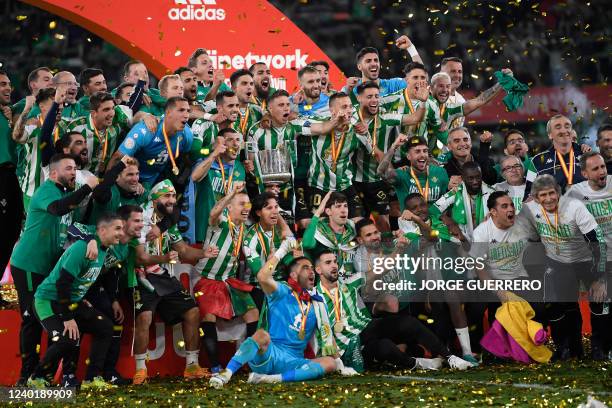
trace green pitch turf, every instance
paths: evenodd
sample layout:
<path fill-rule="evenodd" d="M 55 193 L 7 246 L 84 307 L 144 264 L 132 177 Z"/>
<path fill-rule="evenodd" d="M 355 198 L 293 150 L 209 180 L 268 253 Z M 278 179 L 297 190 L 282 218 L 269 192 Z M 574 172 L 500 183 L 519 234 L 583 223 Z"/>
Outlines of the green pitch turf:
<path fill-rule="evenodd" d="M 589 394 L 612 407 L 612 363 L 574 362 L 559 364 L 525 366 L 514 364 L 481 367 L 464 372 L 453 372 L 448 370 L 432 371 L 369 373 L 360 377 L 345 378 L 333 375 L 322 380 L 306 383 L 251 385 L 246 383 L 246 374 L 238 374 L 223 390 L 216 390 L 209 387 L 205 381 L 186 382 L 175 378 L 154 378 L 146 385 L 138 387 L 130 386 L 102 392 L 78 392 L 77 403 L 55 403 L 50 406 L 70 406 L 151 407 L 156 406 L 179 407 L 231 406 L 260 407 L 320 407 L 337 406 L 360 407 L 481 407 L 485 406 L 506 407 L 576 407 L 581 403 L 586 403 Z"/>

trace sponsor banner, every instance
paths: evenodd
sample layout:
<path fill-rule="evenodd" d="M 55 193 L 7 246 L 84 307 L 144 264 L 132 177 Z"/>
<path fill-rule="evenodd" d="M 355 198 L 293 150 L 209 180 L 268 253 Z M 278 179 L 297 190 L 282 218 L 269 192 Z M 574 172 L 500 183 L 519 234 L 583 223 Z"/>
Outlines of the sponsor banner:
<path fill-rule="evenodd" d="M 524 100 L 524 106 L 514 112 L 507 112 L 502 100 L 504 92 L 490 103 L 468 116 L 467 121 L 468 125 L 480 124 L 506 124 L 545 121 L 555 114 L 559 113 L 571 115 L 575 114 L 588 118 L 592 115 L 594 109 L 607 110 L 612 92 L 612 88 L 608 85 L 589 85 L 580 88 L 571 86 L 561 87 L 536 87 L 530 90 Z M 461 92 L 466 99 L 474 97 L 476 93 L 469 91 Z"/>
<path fill-rule="evenodd" d="M 190 54 L 197 48 L 205 48 L 209 52 L 215 68 L 223 68 L 226 78 L 235 70 L 245 68 L 256 62 L 266 62 L 272 71 L 272 87 L 294 91 L 297 85 L 297 71 L 311 61 L 324 60 L 330 64 L 330 82 L 340 89 L 344 82 L 344 77 L 336 65 L 325 55 L 321 49 L 280 11 L 266 1 L 220 0 L 87 0 L 22 0 L 27 3 L 46 10 L 79 25 L 121 49 L 126 54 L 145 63 L 152 74 L 159 78 L 181 66 L 186 66 Z"/>

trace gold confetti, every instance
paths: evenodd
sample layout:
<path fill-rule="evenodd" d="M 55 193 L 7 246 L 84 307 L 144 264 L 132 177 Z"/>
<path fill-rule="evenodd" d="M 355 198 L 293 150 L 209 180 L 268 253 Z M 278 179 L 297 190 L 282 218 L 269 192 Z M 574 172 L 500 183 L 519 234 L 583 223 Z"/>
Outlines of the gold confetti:
<path fill-rule="evenodd" d="M 24 15 L 23 15 L 19 15 L 16 17 L 17 21 L 22 21 L 27 19 L 29 17 Z"/>
<path fill-rule="evenodd" d="M 55 21 L 51 21 L 49 24 L 49 29 L 55 29 L 57 24 Z"/>
<path fill-rule="evenodd" d="M 182 51 L 177 48 L 177 49 L 174 54 L 175 57 L 177 57 L 181 55 L 182 53 Z"/>
<path fill-rule="evenodd" d="M 184 348 L 185 344 L 186 343 L 182 340 L 181 340 L 177 342 L 177 344 L 180 348 Z"/>

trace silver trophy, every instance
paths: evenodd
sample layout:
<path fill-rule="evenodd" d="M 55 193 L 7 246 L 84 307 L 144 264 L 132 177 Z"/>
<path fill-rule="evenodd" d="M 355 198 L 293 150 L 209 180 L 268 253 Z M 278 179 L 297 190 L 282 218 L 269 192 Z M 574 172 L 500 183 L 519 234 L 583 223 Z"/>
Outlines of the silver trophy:
<path fill-rule="evenodd" d="M 293 151 L 288 144 L 293 142 L 285 142 L 278 144 L 277 149 L 271 149 L 259 150 L 254 142 L 247 142 L 247 149 L 254 154 L 255 164 L 259 168 L 261 180 L 264 185 L 276 184 L 281 185 L 292 179 L 292 163 L 291 156 L 295 149 L 295 145 Z"/>

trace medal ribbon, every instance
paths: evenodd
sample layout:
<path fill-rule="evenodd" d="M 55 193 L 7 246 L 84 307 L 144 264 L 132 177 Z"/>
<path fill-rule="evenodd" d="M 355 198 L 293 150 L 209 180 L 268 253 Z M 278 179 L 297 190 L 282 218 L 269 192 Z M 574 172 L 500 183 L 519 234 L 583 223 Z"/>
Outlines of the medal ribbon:
<path fill-rule="evenodd" d="M 245 135 L 246 127 L 247 126 L 250 113 L 250 109 L 249 108 L 247 104 L 245 115 L 240 114 L 240 128 L 242 135 Z"/>
<path fill-rule="evenodd" d="M 559 243 L 558 224 L 558 211 L 559 210 L 555 211 L 555 223 L 554 228 L 548 216 L 547 211 L 543 208 L 545 207 L 541 206 L 541 211 L 545 219 L 552 230 L 554 230 L 555 236 L 556 237 L 554 237 L 557 247 Z"/>
<path fill-rule="evenodd" d="M 340 322 L 341 324 L 341 305 L 339 297 L 340 288 L 338 287 L 337 286 L 335 296 L 332 296 L 330 292 L 322 285 L 321 286 L 322 288 L 327 295 L 332 301 L 334 305 L 334 310 L 336 318 L 336 322 Z"/>
<path fill-rule="evenodd" d="M 217 161 L 220 168 L 224 193 L 227 194 L 229 188 L 232 182 L 233 176 L 233 170 L 232 170 L 228 180 L 226 183 L 225 178 L 225 173 L 224 166 L 220 158 L 217 158 Z"/>
<path fill-rule="evenodd" d="M 103 164 L 105 160 L 107 154 L 108 144 L 108 127 L 105 131 L 104 138 L 104 143 L 103 152 L 101 160 L 102 165 Z M 97 138 L 99 143 L 102 144 L 102 138 L 93 122 L 91 115 L 90 116 L 90 124 Z"/>
<path fill-rule="evenodd" d="M 569 154 L 570 156 L 569 171 L 562 155 L 557 151 L 556 152 L 557 157 L 559 161 L 563 172 L 568 182 L 568 186 L 571 186 L 573 184 L 574 166 L 574 153 L 573 148 L 571 148 Z"/>
<path fill-rule="evenodd" d="M 302 315 L 302 317 L 300 329 L 300 333 L 304 333 L 305 332 L 305 328 L 306 322 L 310 309 L 312 305 L 312 301 L 309 302 L 305 314 L 304 312 L 301 300 L 297 293 L 293 290 L 292 294 L 298 303 L 299 308 Z"/>
<path fill-rule="evenodd" d="M 257 235 L 261 246 L 264 253 L 264 258 L 267 262 L 269 252 L 272 252 L 271 248 L 273 247 L 274 243 L 274 239 L 275 231 L 273 226 L 272 228 L 272 237 L 270 243 L 270 251 L 266 248 L 265 239 L 264 240 L 265 232 L 261 226 L 261 224 L 258 224 L 258 228 L 256 230 Z"/>
<path fill-rule="evenodd" d="M 340 140 L 336 146 L 335 139 L 335 130 L 332 130 L 331 135 L 332 160 L 332 169 L 335 171 L 338 158 L 343 146 L 345 138 L 346 132 L 343 133 Z"/>
<path fill-rule="evenodd" d="M 374 117 L 374 128 L 372 136 L 372 149 L 374 149 L 377 145 L 378 122 L 378 115 L 377 113 Z M 365 122 L 361 108 L 358 111 L 358 115 L 361 121 L 365 124 Z M 374 155 L 374 150 L 372 150 L 372 155 Z"/>
<path fill-rule="evenodd" d="M 417 177 L 412 166 L 410 166 L 410 172 L 411 176 L 413 179 L 419 192 L 424 198 L 426 203 L 428 202 L 429 186 L 429 166 L 427 166 L 426 171 L 426 180 L 425 189 L 422 188 L 420 182 Z"/>
<path fill-rule="evenodd" d="M 235 224 L 230 220 L 232 219 L 228 217 L 228 221 L 230 229 L 230 233 L 232 240 L 233 248 L 232 253 L 233 257 L 237 258 L 240 251 L 240 249 L 242 245 L 244 229 L 244 224 L 241 224 L 240 226 L 238 238 L 236 241 L 235 236 L 235 231 L 234 233 Z"/>
<path fill-rule="evenodd" d="M 174 155 L 173 155 L 171 146 L 165 127 L 165 120 L 162 125 L 162 131 L 166 147 L 170 160 L 172 164 L 173 172 L 178 168 L 176 164 L 176 160 L 179 156 L 180 152 L 179 148 L 180 144 L 177 139 L 176 151 Z"/>

